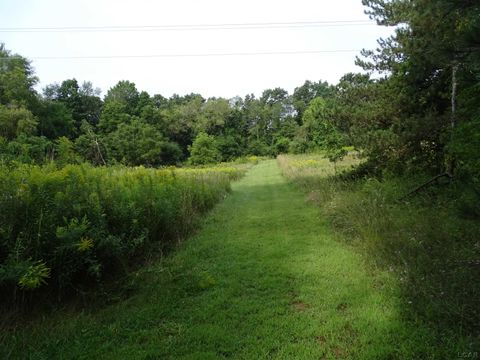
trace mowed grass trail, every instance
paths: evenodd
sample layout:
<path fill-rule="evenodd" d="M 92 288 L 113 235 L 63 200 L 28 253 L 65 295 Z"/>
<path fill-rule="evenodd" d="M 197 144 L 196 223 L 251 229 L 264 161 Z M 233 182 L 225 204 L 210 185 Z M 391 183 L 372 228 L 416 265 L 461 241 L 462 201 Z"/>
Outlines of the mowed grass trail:
<path fill-rule="evenodd" d="M 305 197 L 282 177 L 274 160 L 262 162 L 251 170 L 245 178 L 234 184 L 232 194 L 209 214 L 200 231 L 182 245 L 165 260 L 145 268 L 133 275 L 131 281 L 137 284 L 130 296 L 100 309 L 81 312 L 64 310 L 34 321 L 29 327 L 3 333 L 0 357 L 38 359 L 347 359 L 430 359 L 430 333 L 419 325 L 405 323 L 401 317 L 396 287 L 389 274 L 369 269 L 353 250 L 333 238 L 326 225 L 319 217 L 319 210 L 305 202 Z"/>

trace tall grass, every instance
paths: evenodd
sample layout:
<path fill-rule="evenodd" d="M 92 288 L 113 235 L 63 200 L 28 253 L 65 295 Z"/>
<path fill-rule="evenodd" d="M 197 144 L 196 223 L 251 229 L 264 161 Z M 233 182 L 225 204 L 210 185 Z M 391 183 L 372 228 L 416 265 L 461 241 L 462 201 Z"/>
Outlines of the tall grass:
<path fill-rule="evenodd" d="M 192 231 L 200 215 L 215 205 L 230 189 L 230 182 L 242 176 L 246 169 L 239 167 L 227 167 L 192 169 L 166 169 L 160 170 L 140 168 L 112 167 L 97 168 L 85 164 L 67 166 L 58 170 L 54 165 L 42 166 L 21 165 L 17 167 L 1 166 L 0 171 L 0 295 L 2 303 L 18 303 L 26 299 L 43 294 L 62 296 L 102 282 L 122 272 L 134 262 L 142 261 L 149 256 L 156 256 Z"/>
<path fill-rule="evenodd" d="M 285 176 L 305 191 L 308 200 L 318 205 L 341 239 L 357 247 L 375 265 L 389 270 L 396 275 L 403 290 L 405 316 L 428 323 L 438 334 L 441 343 L 463 339 L 472 351 L 479 349 L 480 323 L 480 245 L 480 218 L 465 213 L 463 204 L 459 200 L 463 191 L 455 183 L 428 190 L 400 202 L 402 196 L 424 180 L 419 176 L 415 178 L 386 178 L 382 179 L 366 178 L 353 180 L 347 176 L 333 176 L 332 165 L 318 156 L 279 156 L 278 162 Z M 347 171 L 356 160 L 350 156 L 342 165 Z"/>

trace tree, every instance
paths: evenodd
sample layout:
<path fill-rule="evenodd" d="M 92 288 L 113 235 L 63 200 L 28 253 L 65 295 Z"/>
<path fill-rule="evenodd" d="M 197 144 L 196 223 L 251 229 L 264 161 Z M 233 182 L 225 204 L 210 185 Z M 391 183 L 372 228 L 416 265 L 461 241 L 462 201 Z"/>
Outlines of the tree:
<path fill-rule="evenodd" d="M 382 169 L 388 166 L 394 167 L 401 163 L 402 154 L 397 146 L 399 141 L 399 136 L 395 131 L 397 124 L 401 124 L 402 111 L 398 102 L 398 94 L 392 82 L 384 79 L 372 80 L 369 74 L 347 73 L 340 80 L 336 87 L 335 96 L 329 100 L 335 125 L 348 139 L 348 144 L 353 145 L 360 150 L 369 163 L 371 169 Z"/>
<path fill-rule="evenodd" d="M 42 136 L 29 136 L 23 133 L 14 139 L 8 142 L 4 154 L 0 156 L 8 160 L 13 160 L 24 163 L 32 163 L 41 164 L 52 159 L 53 145 L 49 140 Z"/>
<path fill-rule="evenodd" d="M 58 165 L 63 166 L 74 163 L 78 162 L 78 157 L 74 150 L 74 142 L 63 136 L 58 138 L 55 142 L 55 151 L 56 155 L 55 158 Z"/>
<path fill-rule="evenodd" d="M 220 152 L 222 161 L 231 161 L 240 156 L 244 154 L 244 150 L 242 146 L 242 137 L 234 132 L 229 132 L 216 137 L 217 147 Z"/>
<path fill-rule="evenodd" d="M 320 150 L 324 151 L 330 161 L 334 162 L 336 172 L 336 162 L 342 159 L 346 154 L 345 146 L 348 145 L 348 136 L 338 127 L 335 115 L 335 103 L 333 99 L 325 100 L 319 96 L 311 101 L 304 113 L 302 122 L 304 123 L 297 131 L 294 139 L 290 144 L 290 151 L 297 153 Z"/>
<path fill-rule="evenodd" d="M 140 94 L 136 88 L 135 84 L 129 81 L 119 81 L 115 86 L 108 90 L 107 94 L 104 100 L 105 104 L 112 102 L 118 103 L 124 106 L 124 110 L 126 114 L 131 115 L 137 115 L 137 108 L 139 100 Z"/>
<path fill-rule="evenodd" d="M 220 98 L 219 99 L 211 98 L 206 101 L 203 105 L 200 112 L 196 128 L 198 132 L 205 132 L 209 134 L 217 134 L 221 133 L 227 119 L 230 115 L 232 111 L 228 100 Z"/>
<path fill-rule="evenodd" d="M 29 135 L 33 135 L 36 131 L 37 124 L 37 120 L 30 111 L 22 107 L 6 106 L 0 104 L 0 136 L 10 140 L 22 134 Z"/>
<path fill-rule="evenodd" d="M 189 163 L 193 165 L 201 165 L 215 163 L 221 160 L 221 155 L 214 137 L 203 132 L 200 132 L 197 136 L 189 149 L 190 153 Z"/>
<path fill-rule="evenodd" d="M 329 126 L 332 115 L 331 109 L 323 98 L 319 97 L 313 99 L 305 111 L 303 117 L 303 126 L 306 130 L 307 136 L 305 140 L 309 144 L 308 147 L 312 150 L 324 147 L 326 134 L 330 130 Z"/>
<path fill-rule="evenodd" d="M 104 134 L 113 132 L 117 129 L 119 125 L 123 124 L 127 124 L 131 122 L 132 116 L 128 114 L 127 110 L 127 106 L 123 103 L 118 101 L 111 100 L 111 101 L 106 102 L 101 114 L 98 126 L 98 129 Z"/>
<path fill-rule="evenodd" d="M 301 125 L 303 114 L 306 109 L 311 101 L 316 97 L 329 98 L 334 95 L 334 88 L 327 83 L 329 82 L 321 82 L 323 81 L 313 82 L 308 80 L 301 86 L 295 88 L 292 97 L 293 105 L 297 113 L 296 116 L 297 123 Z"/>
<path fill-rule="evenodd" d="M 75 149 L 78 154 L 85 160 L 89 161 L 95 165 L 106 165 L 105 155 L 107 151 L 105 146 L 102 140 L 99 135 L 95 133 L 95 130 L 92 125 L 85 121 L 82 124 L 80 129 L 81 133 L 79 137 L 75 141 Z"/>
<path fill-rule="evenodd" d="M 265 132 L 264 111 L 262 102 L 253 95 L 246 95 L 242 110 L 246 125 L 247 130 L 249 137 L 248 143 L 255 139 L 258 143 L 264 138 Z"/>
<path fill-rule="evenodd" d="M 348 144 L 345 136 L 340 130 L 333 125 L 335 124 L 329 123 L 326 132 L 324 135 L 324 140 L 323 147 L 329 160 L 334 163 L 334 167 L 335 175 L 337 172 L 337 162 L 343 159 L 348 153 L 346 148 Z"/>
<path fill-rule="evenodd" d="M 139 93 L 135 111 L 134 110 L 134 114 L 139 116 L 146 107 L 150 107 L 154 106 L 154 102 L 150 96 L 146 91 L 143 91 Z"/>
<path fill-rule="evenodd" d="M 269 89 L 264 91 L 260 99 L 260 103 L 262 107 L 259 119 L 261 120 L 257 125 L 260 129 L 262 136 L 262 142 L 268 145 L 270 154 L 275 154 L 275 147 L 276 135 L 280 130 L 283 124 L 286 120 L 295 116 L 295 109 L 291 103 L 291 99 L 286 90 L 279 88 Z"/>
<path fill-rule="evenodd" d="M 156 128 L 143 122 L 139 118 L 135 118 L 129 123 L 120 124 L 116 130 L 108 135 L 106 139 L 108 146 L 110 156 L 114 159 L 127 165 L 134 166 L 142 165 L 149 166 L 157 166 L 165 164 L 169 164 L 177 162 L 181 154 L 180 149 L 175 145 L 169 142 L 163 136 Z"/>
<path fill-rule="evenodd" d="M 201 96 L 194 96 L 188 95 L 182 98 L 174 96 L 170 99 L 168 108 L 162 111 L 162 114 L 164 118 L 164 134 L 172 141 L 179 145 L 185 158 L 187 157 L 189 152 L 188 148 L 192 143 L 195 137 L 198 119 L 204 100 Z"/>
<path fill-rule="evenodd" d="M 38 130 L 39 134 L 50 139 L 55 139 L 63 136 L 73 138 L 75 133 L 73 117 L 71 112 L 64 103 L 56 101 L 44 100 L 39 105 L 37 112 L 39 121 L 38 126 Z"/>
<path fill-rule="evenodd" d="M 95 90 L 90 82 L 84 82 L 80 87 L 76 79 L 70 79 L 62 82 L 61 85 L 55 84 L 49 85 L 43 90 L 44 97 L 48 100 L 58 102 L 64 104 L 71 113 L 71 114 L 77 134 L 80 129 L 82 122 L 86 121 L 94 126 L 98 123 L 103 103 L 98 96 L 99 90 Z"/>
<path fill-rule="evenodd" d="M 377 71 L 386 75 L 391 86 L 398 99 L 395 104 L 402 113 L 396 122 L 392 123 L 390 129 L 398 139 L 395 152 L 401 155 L 400 161 L 405 165 L 419 166 L 428 171 L 435 172 L 452 169 L 451 156 L 448 152 L 448 145 L 456 126 L 460 122 L 471 121 L 473 109 L 477 107 L 471 102 L 463 102 L 465 93 L 472 93 L 472 89 L 479 85 L 475 77 L 479 70 L 480 34 L 480 22 L 478 14 L 478 4 L 474 1 L 426 0 L 416 0 L 408 1 L 362 0 L 368 8 L 367 13 L 381 25 L 396 26 L 395 35 L 386 39 L 380 39 L 378 51 L 363 51 L 364 59 L 358 59 L 357 63 L 369 71 Z"/>
<path fill-rule="evenodd" d="M 34 107 L 37 101 L 36 94 L 34 87 L 38 83 L 38 78 L 36 77 L 29 61 L 17 54 L 13 54 L 8 50 L 6 49 L 4 44 L 0 42 L 0 105 L 12 105 L 20 107 L 24 107 L 30 110 Z"/>

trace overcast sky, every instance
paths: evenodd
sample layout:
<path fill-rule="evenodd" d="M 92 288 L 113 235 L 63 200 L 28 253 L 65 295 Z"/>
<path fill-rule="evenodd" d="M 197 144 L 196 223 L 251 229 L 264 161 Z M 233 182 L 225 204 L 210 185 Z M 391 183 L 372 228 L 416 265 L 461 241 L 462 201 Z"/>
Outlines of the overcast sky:
<path fill-rule="evenodd" d="M 361 70 L 353 64 L 357 52 L 337 52 L 264 55 L 269 52 L 296 52 L 370 49 L 376 47 L 376 38 L 389 36 L 391 30 L 378 26 L 371 24 L 332 26 L 301 26 L 275 28 L 270 25 L 263 28 L 239 29 L 235 26 L 225 29 L 151 31 L 120 31 L 0 32 L 0 40 L 12 51 L 33 60 L 33 65 L 40 80 L 39 89 L 48 84 L 75 77 L 80 82 L 88 80 L 105 92 L 120 80 L 133 80 L 138 89 L 165 96 L 195 92 L 207 97 L 215 96 L 230 97 L 252 93 L 259 95 L 266 88 L 282 87 L 290 92 L 306 80 L 336 82 L 344 73 Z M 361 0 L 198 0 L 139 0 L 133 1 L 111 0 L 84 0 L 80 1 L 52 0 L 0 0 L 0 28 L 65 27 L 152 26 L 311 22 L 367 20 Z M 231 54 L 257 53 L 258 55 L 115 58 L 120 56 Z M 37 59 L 37 57 L 71 57 L 114 56 L 114 58 L 60 59 Z"/>

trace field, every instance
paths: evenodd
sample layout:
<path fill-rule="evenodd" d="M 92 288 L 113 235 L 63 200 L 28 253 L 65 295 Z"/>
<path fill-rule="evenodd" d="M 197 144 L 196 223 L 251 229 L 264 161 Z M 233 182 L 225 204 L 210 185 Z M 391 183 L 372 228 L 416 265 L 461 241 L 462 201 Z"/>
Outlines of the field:
<path fill-rule="evenodd" d="M 30 306 L 34 303 L 41 303 L 39 297 L 59 300 L 68 295 L 78 296 L 91 287 L 103 285 L 106 280 L 125 274 L 130 267 L 161 255 L 194 230 L 200 216 L 210 209 L 230 191 L 230 182 L 243 176 L 248 165 L 223 166 L 184 169 L 170 168 L 157 170 L 144 168 L 110 167 L 97 168 L 87 165 L 71 165 L 58 169 L 55 165 L 45 166 L 22 165 L 10 167 L 4 166 L 0 169 L 0 261 L 0 283 L 2 306 Z"/>
<path fill-rule="evenodd" d="M 123 290 L 101 305 L 87 305 L 80 309 L 65 307 L 3 330 L 0 357 L 14 359 L 89 359 L 93 358 L 112 359 L 320 359 L 452 359 L 471 349 L 469 339 L 460 336 L 438 337 L 438 331 L 420 318 L 405 316 L 409 305 L 404 286 L 396 271 L 376 265 L 360 251 L 361 247 L 347 243 L 336 222 L 333 228 L 328 223 L 324 206 L 331 208 L 336 194 L 331 194 L 328 203 L 288 183 L 282 175 L 275 159 L 261 162 L 250 170 L 244 178 L 232 185 L 233 192 L 208 215 L 195 235 L 183 243 L 169 256 L 153 262 L 131 273 L 124 281 Z M 321 185 L 331 171 L 330 164 L 319 157 L 283 157 L 278 160 L 283 169 L 293 169 L 287 176 L 292 182 L 305 168 L 309 175 L 309 186 Z M 359 160 L 348 158 L 342 166 L 347 167 Z M 454 336 L 455 328 L 444 328 L 444 332 Z M 315 181 L 312 167 L 321 170 Z"/>
<path fill-rule="evenodd" d="M 480 302 L 477 295 L 480 290 L 477 279 L 480 275 L 478 242 L 480 230 L 470 209 L 458 196 L 457 184 L 439 184 L 421 192 L 404 197 L 413 189 L 424 182 L 425 178 L 412 176 L 408 178 L 388 177 L 382 179 L 362 178 L 347 171 L 360 162 L 354 155 L 350 155 L 338 166 L 346 172 L 342 175 L 333 178 L 333 166 L 319 155 L 279 156 L 278 161 L 284 175 L 306 194 L 307 200 L 321 209 L 321 214 L 331 225 L 339 241 L 346 243 L 362 254 L 372 267 L 388 270 L 400 285 L 400 297 L 402 301 L 402 313 L 405 318 L 424 323 L 439 340 L 439 347 L 446 346 L 453 348 L 458 344 L 464 344 L 462 350 L 473 354 L 479 347 Z"/>
<path fill-rule="evenodd" d="M 235 6 L 204 1 L 175 7 L 173 2 L 116 3 L 114 7 L 96 1 L 94 13 L 84 2 L 29 6 L 20 1 L 0 1 L 1 34 L 0 47 L 0 359 L 292 359 L 429 360 L 480 359 L 480 1 L 346 0 L 351 5 L 301 1 Z"/>

